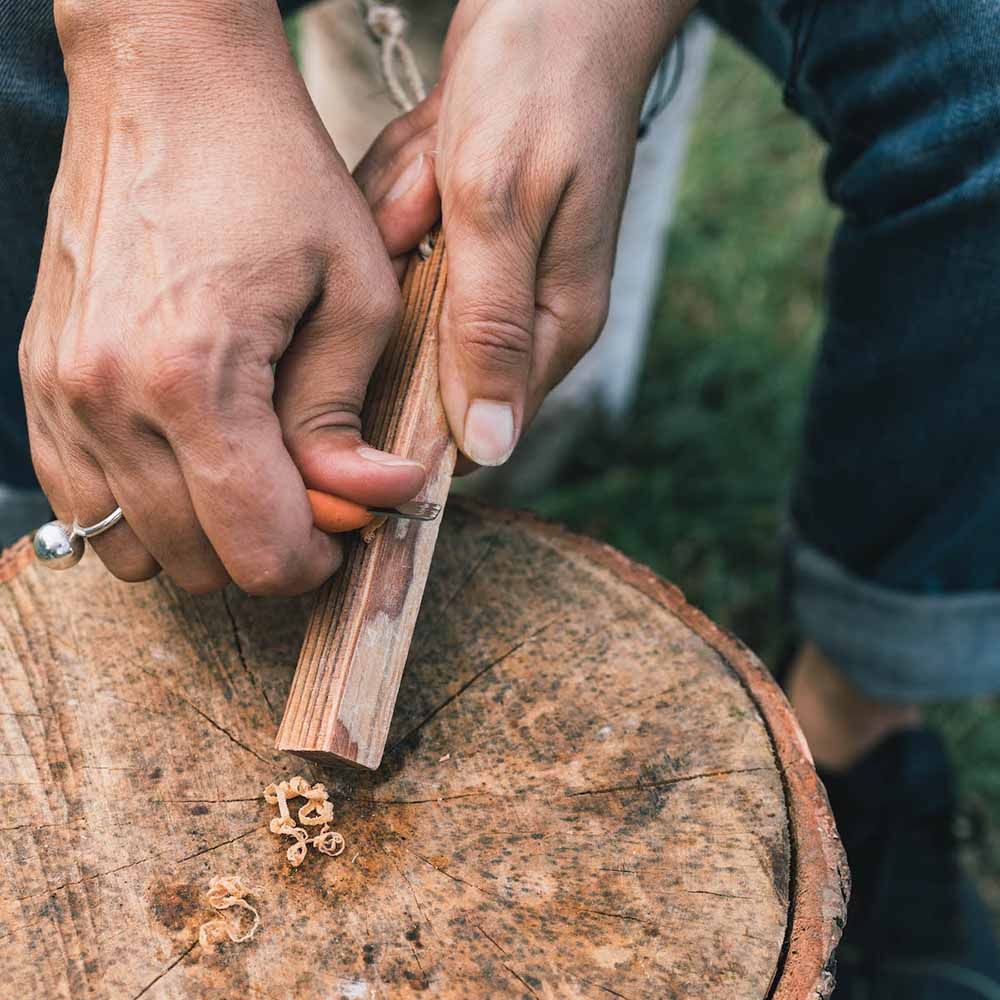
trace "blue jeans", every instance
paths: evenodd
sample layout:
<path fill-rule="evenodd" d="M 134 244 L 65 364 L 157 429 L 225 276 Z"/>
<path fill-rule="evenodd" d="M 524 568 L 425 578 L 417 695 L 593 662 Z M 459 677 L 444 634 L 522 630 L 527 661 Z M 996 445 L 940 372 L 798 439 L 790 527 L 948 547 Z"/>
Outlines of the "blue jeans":
<path fill-rule="evenodd" d="M 798 627 L 873 696 L 899 700 L 950 698 L 1000 690 L 1000 258 L 1000 7 L 995 0 L 858 0 L 850 5 L 826 0 L 706 0 L 705 8 L 784 80 L 788 102 L 806 116 L 830 146 L 824 177 L 828 196 L 845 212 L 829 260 L 827 323 L 809 401 L 803 460 L 793 500 L 788 553 L 789 599 Z M 0 379 L 0 482 L 31 483 L 14 348 L 29 303 L 44 224 L 46 197 L 57 167 L 66 93 L 47 0 L 0 0 L 0 247 Z"/>
<path fill-rule="evenodd" d="M 874 696 L 895 699 L 950 698 L 1000 690 L 1000 275 L 1000 7 L 995 0 L 868 0 L 847 4 L 819 0 L 711 0 L 706 6 L 723 26 L 763 59 L 785 84 L 786 100 L 807 118 L 830 146 L 823 177 L 829 198 L 844 211 L 828 262 L 826 325 L 810 394 L 803 453 L 793 500 L 787 565 L 790 602 L 799 627 Z"/>

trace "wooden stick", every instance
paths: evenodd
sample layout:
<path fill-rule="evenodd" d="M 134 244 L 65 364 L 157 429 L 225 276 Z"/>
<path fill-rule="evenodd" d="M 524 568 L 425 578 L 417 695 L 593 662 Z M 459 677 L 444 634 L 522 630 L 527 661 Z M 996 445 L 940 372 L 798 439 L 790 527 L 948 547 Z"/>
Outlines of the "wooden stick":
<path fill-rule="evenodd" d="M 441 519 L 428 523 L 397 521 L 384 524 L 369 545 L 352 536 L 341 571 L 318 592 L 276 742 L 277 748 L 323 763 L 339 760 L 375 769 L 381 759 Z M 399 334 L 389 345 L 373 377 L 363 415 L 365 440 L 378 448 L 419 460 L 429 472 L 422 499 L 445 504 L 457 455 L 441 404 L 438 385 L 438 327 L 447 269 L 443 238 L 439 234 L 429 260 L 413 260 L 404 283 L 404 317 Z"/>

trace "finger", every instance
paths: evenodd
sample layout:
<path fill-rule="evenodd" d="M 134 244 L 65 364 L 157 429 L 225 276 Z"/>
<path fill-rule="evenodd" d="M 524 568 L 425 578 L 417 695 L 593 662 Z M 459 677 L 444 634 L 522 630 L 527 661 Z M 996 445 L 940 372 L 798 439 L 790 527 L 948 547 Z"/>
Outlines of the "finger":
<path fill-rule="evenodd" d="M 302 479 L 282 441 L 280 424 L 267 402 L 240 393 L 227 414 L 212 413 L 212 433 L 196 433 L 193 427 L 180 421 L 167 428 L 167 437 L 180 465 L 196 517 L 231 579 L 246 592 L 257 595 L 293 595 L 317 588 L 340 566 L 341 546 L 313 526 L 312 516 Z"/>
<path fill-rule="evenodd" d="M 177 460 L 164 439 L 150 435 L 137 442 L 139 475 L 135 468 L 106 462 L 107 481 L 124 509 L 130 510 L 129 525 L 141 542 L 172 580 L 190 593 L 201 594 L 221 589 L 232 581 L 199 522 Z"/>
<path fill-rule="evenodd" d="M 289 446 L 302 473 L 303 481 L 310 488 L 367 506 L 391 507 L 411 499 L 419 493 L 426 479 L 426 471 L 420 463 L 370 446 L 364 442 L 357 427 L 331 425 L 314 428 Z"/>
<path fill-rule="evenodd" d="M 392 182 L 387 192 L 372 205 L 373 217 L 390 258 L 397 259 L 409 254 L 418 246 L 440 217 L 440 204 L 433 158 L 429 150 L 406 147 L 401 155 L 398 177 L 390 178 Z"/>
<path fill-rule="evenodd" d="M 440 88 L 434 88 L 426 98 L 410 111 L 397 117 L 383 129 L 354 170 L 353 177 L 371 204 L 385 193 L 391 184 L 390 176 L 397 176 L 401 151 L 420 135 L 426 133 L 432 134 L 440 110 L 441 96 Z"/>
<path fill-rule="evenodd" d="M 318 587 L 337 569 L 341 560 L 341 546 L 314 528 L 304 484 L 281 438 L 281 428 L 273 408 L 274 380 L 273 357 L 259 351 L 229 354 L 225 364 L 209 363 L 204 351 L 174 348 L 169 364 L 160 364 L 157 376 L 147 380 L 144 403 L 150 415 L 149 422 L 165 440 L 179 465 L 197 520 L 230 578 L 247 593 L 261 595 L 295 595 Z M 289 340 L 282 318 L 280 326 L 269 330 L 267 316 L 258 317 L 259 328 L 246 331 L 248 343 Z"/>
<path fill-rule="evenodd" d="M 414 128 L 437 101 L 436 96 L 399 121 L 402 128 L 394 123 L 376 140 L 368 154 L 355 171 L 355 178 L 373 212 L 373 216 L 389 255 L 394 259 L 398 278 L 403 269 L 398 260 L 413 251 L 434 225 L 440 216 L 440 200 L 435 176 L 436 120 L 421 130 Z"/>
<path fill-rule="evenodd" d="M 53 474 L 48 466 L 49 458 L 39 456 L 37 462 L 50 485 L 46 491 L 57 517 L 65 523 L 89 527 L 99 522 L 117 507 L 122 506 L 123 519 L 107 531 L 86 540 L 111 573 L 122 581 L 135 582 L 150 579 L 159 572 L 159 565 L 134 532 L 128 519 L 135 512 L 116 498 L 99 463 L 83 447 L 67 445 L 60 449 L 62 460 L 61 474 Z"/>
<path fill-rule="evenodd" d="M 368 447 L 361 438 L 359 413 L 371 375 L 385 342 L 398 325 L 398 294 L 380 303 L 369 301 L 362 317 L 345 314 L 341 303 L 352 297 L 338 287 L 336 296 L 325 296 L 297 332 L 279 365 L 274 403 L 288 449 L 307 487 L 363 504 L 388 507 L 412 498 L 423 485 L 426 470 L 418 463 Z M 384 287 L 385 281 L 372 281 L 372 288 Z"/>
<path fill-rule="evenodd" d="M 85 431 L 68 411 L 61 418 L 52 410 L 56 395 L 50 366 L 38 355 L 32 360 L 22 351 L 20 363 L 26 386 L 25 401 L 32 459 L 39 482 L 57 518 L 67 525 L 93 526 L 121 505 L 124 519 L 102 534 L 87 540 L 112 574 L 125 581 L 136 582 L 151 578 L 159 572 L 159 566 L 134 533 L 128 522 L 129 508 L 118 501 L 108 483 L 102 465 L 79 439 Z M 81 383 L 72 371 L 70 383 L 77 389 Z"/>
<path fill-rule="evenodd" d="M 530 376 L 534 330 L 536 266 L 545 228 L 559 199 L 524 193 L 514 176 L 491 178 L 480 172 L 462 178 L 459 167 L 443 178 L 445 235 L 449 248 L 449 275 L 441 321 L 440 372 L 442 399 L 452 432 L 461 451 L 476 464 L 492 466 L 503 464 L 512 452 L 523 425 L 526 392 Z"/>
<path fill-rule="evenodd" d="M 549 228 L 540 257 L 537 278 L 534 354 L 528 393 L 526 424 L 530 423 L 544 399 L 569 373 L 596 341 L 606 323 L 621 203 L 607 197 L 599 198 L 580 181 L 569 184 Z"/>

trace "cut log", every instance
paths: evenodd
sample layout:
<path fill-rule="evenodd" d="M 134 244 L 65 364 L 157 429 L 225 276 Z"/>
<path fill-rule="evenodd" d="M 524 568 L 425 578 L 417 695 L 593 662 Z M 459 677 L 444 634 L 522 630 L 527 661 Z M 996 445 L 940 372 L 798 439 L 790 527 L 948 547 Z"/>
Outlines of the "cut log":
<path fill-rule="evenodd" d="M 822 790 L 784 698 L 752 655 L 685 604 L 679 592 L 605 547 L 534 520 L 457 503 L 442 530 L 381 770 L 323 769 L 271 748 L 310 601 L 259 600 L 236 593 L 192 598 L 162 579 L 131 586 L 114 581 L 91 554 L 69 574 L 46 574 L 23 542 L 0 561 L 0 964 L 7 994 L 25 998 L 407 998 L 629 998 L 633 1000 L 816 1000 L 832 986 L 828 965 L 844 913 L 846 870 Z M 312 855 L 294 870 L 268 824 L 276 810 L 260 798 L 264 785 L 298 773 L 327 783 L 346 850 L 338 859 Z M 263 922 L 252 941 L 202 950 L 197 929 L 216 915 L 205 899 L 211 877 L 238 874 Z"/>

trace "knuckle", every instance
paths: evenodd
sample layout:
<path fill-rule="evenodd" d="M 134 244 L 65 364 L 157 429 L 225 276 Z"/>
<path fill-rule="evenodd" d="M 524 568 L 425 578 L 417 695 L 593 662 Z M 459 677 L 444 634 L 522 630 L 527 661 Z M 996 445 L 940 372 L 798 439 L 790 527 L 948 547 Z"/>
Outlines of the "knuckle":
<path fill-rule="evenodd" d="M 494 231 L 510 225 L 516 217 L 516 187 L 515 178 L 507 168 L 494 162 L 490 165 L 472 160 L 462 159 L 456 163 L 448 179 L 447 198 L 451 214 L 479 231 Z"/>
<path fill-rule="evenodd" d="M 348 273 L 332 273 L 328 280 L 327 293 L 330 298 L 316 314 L 326 332 L 333 329 L 339 330 L 339 340 L 354 338 L 363 342 L 373 333 L 380 338 L 387 337 L 399 326 L 403 311 L 401 291 L 388 257 L 384 255 L 368 254 L 351 263 Z"/>
<path fill-rule="evenodd" d="M 53 375 L 53 389 L 74 412 L 88 413 L 107 402 L 109 396 L 113 394 L 120 375 L 120 361 L 112 350 L 99 347 L 91 347 L 83 351 L 67 352 L 56 358 Z M 43 381 L 46 377 L 39 373 Z"/>
<path fill-rule="evenodd" d="M 25 334 L 21 339 L 18 349 L 18 368 L 20 376 L 23 382 L 27 382 L 31 381 L 33 376 L 32 355 L 33 353 L 29 347 L 29 339 Z"/>
<path fill-rule="evenodd" d="M 487 370 L 513 373 L 522 371 L 529 365 L 533 340 L 533 332 L 527 325 L 511 319 L 483 319 L 479 318 L 463 324 L 461 343 L 464 352 L 476 367 Z"/>
<path fill-rule="evenodd" d="M 409 138 L 413 131 L 412 113 L 396 116 L 382 131 L 376 140 L 375 146 L 379 152 L 385 154 L 391 151 L 397 151 Z"/>
<path fill-rule="evenodd" d="M 71 205 L 71 196 L 67 190 L 67 186 L 57 181 L 53 186 L 50 195 L 48 209 L 50 217 L 56 218 L 64 214 Z"/>
<path fill-rule="evenodd" d="M 591 348 L 602 332 L 607 321 L 610 303 L 610 287 L 606 284 L 585 288 L 580 288 L 552 303 L 549 311 L 553 318 L 562 340 L 573 345 L 581 355 Z"/>
<path fill-rule="evenodd" d="M 51 507 L 56 508 L 54 503 L 59 495 L 58 486 L 63 478 L 63 469 L 54 459 L 52 453 L 33 444 L 31 454 L 32 463 L 39 483 Z"/>
<path fill-rule="evenodd" d="M 610 291 L 607 287 L 593 290 L 588 294 L 581 295 L 570 316 L 570 333 L 581 342 L 586 351 L 597 341 L 607 322 L 610 304 Z"/>

